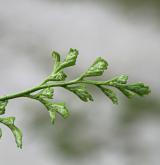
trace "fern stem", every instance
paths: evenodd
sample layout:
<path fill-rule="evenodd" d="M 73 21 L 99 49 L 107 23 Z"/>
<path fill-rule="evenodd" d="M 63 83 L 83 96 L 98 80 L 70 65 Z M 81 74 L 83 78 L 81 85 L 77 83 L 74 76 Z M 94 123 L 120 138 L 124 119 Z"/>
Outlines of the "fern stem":
<path fill-rule="evenodd" d="M 62 87 L 67 85 L 78 84 L 84 84 L 99 85 L 108 85 L 106 84 L 110 81 L 101 81 L 85 80 L 79 80 L 79 78 L 74 80 L 73 80 L 66 82 L 67 81 L 62 81 L 57 83 L 57 82 L 50 84 L 37 86 L 33 88 L 17 93 L 13 94 L 7 95 L 0 97 L 0 101 L 9 100 L 16 98 L 23 97 L 25 97 L 27 95 L 40 90 L 43 89 L 50 87 Z"/>

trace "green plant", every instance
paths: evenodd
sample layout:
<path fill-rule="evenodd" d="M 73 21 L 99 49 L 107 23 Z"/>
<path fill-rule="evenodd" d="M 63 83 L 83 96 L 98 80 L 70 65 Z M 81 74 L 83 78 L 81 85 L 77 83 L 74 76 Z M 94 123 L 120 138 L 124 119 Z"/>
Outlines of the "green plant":
<path fill-rule="evenodd" d="M 108 67 L 108 63 L 102 58 L 98 57 L 95 61 L 88 69 L 88 70 L 75 79 L 70 81 L 65 81 L 67 76 L 64 71 L 65 68 L 70 67 L 76 64 L 76 60 L 79 52 L 75 49 L 70 49 L 65 59 L 61 61 L 59 53 L 55 52 L 52 53 L 52 57 L 54 61 L 54 65 L 52 73 L 39 85 L 32 88 L 19 93 L 4 96 L 0 98 L 0 115 L 5 114 L 5 110 L 9 100 L 21 97 L 24 97 L 36 100 L 40 102 L 45 106 L 49 113 L 52 123 L 54 123 L 56 118 L 57 113 L 61 115 L 63 118 L 67 118 L 69 115 L 69 113 L 65 103 L 58 103 L 52 102 L 53 97 L 54 93 L 54 87 L 62 87 L 78 96 L 81 100 L 86 102 L 89 101 L 93 101 L 91 94 L 86 90 L 86 85 L 93 85 L 99 88 L 114 104 L 118 104 L 118 99 L 115 93 L 109 87 L 114 87 L 121 91 L 126 97 L 131 98 L 135 95 L 143 96 L 149 94 L 150 90 L 148 86 L 144 85 L 143 83 L 139 83 L 127 84 L 128 76 L 124 75 L 119 76 L 107 81 L 97 81 L 86 79 L 94 76 L 101 76 Z M 18 147 L 22 148 L 22 134 L 21 130 L 14 125 L 15 117 L 6 117 L 4 118 L 0 118 L 0 122 L 10 128 L 15 138 L 16 143 Z M 0 137 L 2 136 L 2 132 L 0 128 Z"/>

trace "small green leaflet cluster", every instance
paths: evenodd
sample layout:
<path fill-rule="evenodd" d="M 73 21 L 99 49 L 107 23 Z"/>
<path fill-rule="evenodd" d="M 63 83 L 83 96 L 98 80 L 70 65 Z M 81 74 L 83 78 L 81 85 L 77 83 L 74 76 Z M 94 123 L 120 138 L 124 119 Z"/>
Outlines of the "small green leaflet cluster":
<path fill-rule="evenodd" d="M 0 123 L 1 123 L 8 127 L 12 132 L 15 138 L 15 139 L 17 146 L 17 147 L 22 148 L 22 133 L 20 129 L 14 125 L 15 117 L 7 117 L 5 118 L 0 118 Z M 0 101 L 0 115 L 3 115 L 5 113 L 5 109 L 7 105 L 8 101 L 7 100 L 5 101 Z M 2 136 L 2 131 L 0 127 L 0 139 Z"/>
<path fill-rule="evenodd" d="M 63 118 L 67 118 L 69 115 L 69 113 L 67 107 L 66 108 L 65 103 L 56 103 L 52 102 L 54 92 L 53 88 L 48 88 L 44 89 L 40 92 L 36 94 L 26 96 L 28 97 L 39 101 L 45 106 L 48 111 L 51 118 L 51 122 L 54 124 L 56 117 L 56 113 L 59 113 Z"/>
<path fill-rule="evenodd" d="M 43 104 L 47 110 L 51 119 L 51 123 L 55 123 L 56 118 L 57 114 L 61 115 L 63 118 L 67 118 L 69 116 L 69 112 L 67 106 L 62 102 L 57 103 L 52 101 L 54 96 L 54 87 L 61 87 L 73 93 L 84 102 L 93 101 L 93 96 L 87 91 L 87 85 L 93 85 L 100 89 L 114 104 L 118 104 L 118 99 L 116 94 L 111 88 L 115 88 L 122 92 L 127 98 L 131 98 L 136 95 L 142 96 L 146 95 L 150 93 L 150 88 L 142 83 L 138 83 L 128 84 L 128 76 L 124 75 L 119 76 L 107 81 L 100 81 L 88 80 L 89 77 L 101 76 L 108 67 L 108 63 L 102 58 L 98 57 L 93 64 L 89 67 L 87 71 L 80 75 L 76 80 L 66 81 L 67 76 L 64 70 L 65 68 L 73 66 L 76 64 L 76 60 L 78 56 L 78 51 L 75 49 L 70 49 L 64 60 L 61 60 L 60 54 L 54 51 L 52 54 L 52 56 L 54 63 L 53 71 L 40 85 L 28 90 L 19 93 L 14 95 L 10 95 L 2 97 L 0 97 L 0 115 L 5 114 L 5 110 L 9 100 L 14 99 L 18 97 L 25 97 L 36 100 Z M 22 133 L 19 128 L 14 125 L 15 117 L 8 117 L 4 118 L 0 118 L 0 122 L 9 128 L 12 132 L 15 138 L 16 144 L 17 142 L 17 147 L 22 148 Z M 2 130 L 0 128 L 0 139 L 2 135 Z"/>
<path fill-rule="evenodd" d="M 81 100 L 85 102 L 92 101 L 93 101 L 92 95 L 88 92 L 85 85 L 78 85 L 74 86 L 65 86 L 64 88 L 72 92 L 78 96 Z"/>
<path fill-rule="evenodd" d="M 131 98 L 136 95 L 143 96 L 149 94 L 150 92 L 149 86 L 147 86 L 142 83 L 127 84 L 128 76 L 124 75 L 122 75 L 118 77 L 113 79 L 114 80 L 111 80 L 107 82 L 107 86 L 114 87 L 121 91 L 127 98 Z M 118 99 L 114 91 L 108 88 L 107 88 L 103 85 L 97 85 L 106 96 L 109 97 L 114 104 L 118 104 Z"/>
<path fill-rule="evenodd" d="M 22 148 L 22 133 L 20 129 L 14 125 L 15 117 L 8 117 L 4 118 L 0 118 L 0 122 L 8 127 L 9 127 L 13 134 L 14 135 L 17 146 L 18 147 Z M 2 132 L 0 128 L 0 138 L 2 136 Z"/>

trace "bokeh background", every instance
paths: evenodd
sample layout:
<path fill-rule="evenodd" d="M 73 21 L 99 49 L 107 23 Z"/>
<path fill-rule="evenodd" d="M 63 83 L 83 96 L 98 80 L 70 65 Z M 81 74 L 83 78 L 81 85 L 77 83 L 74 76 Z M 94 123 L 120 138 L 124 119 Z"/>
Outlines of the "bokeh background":
<path fill-rule="evenodd" d="M 0 142 L 0 165 L 11 165 L 9 164 L 22 165 L 34 164 L 43 165 L 118 165 L 160 165 L 160 100 L 159 86 L 160 58 L 160 0 L 95 0 L 91 1 L 79 0 L 0 0 L 0 94 L 3 95 L 15 92 L 29 88 L 39 83 L 51 72 L 52 68 L 51 52 L 55 50 L 61 53 L 63 57 L 71 47 L 79 50 L 80 54 L 76 66 L 66 70 L 71 79 L 75 77 L 85 70 L 94 60 L 97 56 L 101 56 L 109 61 L 110 66 L 108 70 L 101 79 L 105 79 L 122 74 L 128 74 L 130 77 L 130 82 L 139 81 L 143 81 L 151 86 L 152 92 L 150 95 L 142 99 L 137 97 L 131 100 L 127 99 L 118 92 L 120 98 L 118 106 L 114 105 L 101 93 L 96 89 L 92 87 L 89 88 L 94 96 L 96 102 L 90 103 L 85 103 L 81 101 L 72 94 L 64 90 L 59 88 L 55 90 L 55 101 L 65 101 L 70 109 L 71 115 L 68 119 L 64 120 L 58 116 L 55 126 L 51 126 L 49 115 L 42 105 L 31 100 L 21 99 L 10 101 L 7 111 L 7 116 L 11 115 L 16 117 L 16 123 L 23 131 L 24 136 L 22 150 L 17 149 L 11 132 L 5 127 L 1 126 L 3 130 L 3 137 Z"/>

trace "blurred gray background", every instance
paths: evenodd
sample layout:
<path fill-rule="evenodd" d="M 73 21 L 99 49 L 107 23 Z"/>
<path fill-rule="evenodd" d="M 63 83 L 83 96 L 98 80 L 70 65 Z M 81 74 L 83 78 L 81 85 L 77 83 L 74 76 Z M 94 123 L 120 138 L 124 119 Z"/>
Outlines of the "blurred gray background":
<path fill-rule="evenodd" d="M 118 92 L 120 98 L 118 106 L 113 105 L 105 96 L 96 89 L 92 87 L 89 88 L 94 96 L 96 102 L 90 103 L 85 103 L 81 101 L 72 94 L 64 90 L 59 88 L 55 90 L 55 101 L 65 101 L 70 109 L 71 115 L 68 119 L 64 120 L 59 116 L 55 125 L 51 126 L 49 115 L 42 105 L 31 100 L 23 99 L 12 100 L 8 106 L 6 117 L 10 115 L 16 116 L 16 123 L 23 131 L 24 136 L 22 150 L 17 149 L 13 137 L 8 129 L 2 126 L 3 132 L 3 137 L 0 143 L 0 165 L 11 165 L 9 164 L 22 165 L 34 164 L 43 165 L 118 165 L 160 165 L 160 104 L 159 100 L 160 96 L 159 76 L 160 66 L 160 0 L 96 0 L 92 1 L 78 0 L 0 0 L 0 89 L 0 95 L 4 95 L 10 93 L 20 91 L 38 84 L 51 72 L 52 68 L 51 52 L 54 50 L 60 52 L 64 57 L 70 47 L 79 49 L 80 54 L 76 66 L 66 70 L 71 79 L 75 77 L 85 70 L 94 60 L 97 56 L 101 56 L 109 62 L 110 66 L 108 70 L 101 79 L 105 79 L 122 74 L 128 74 L 130 77 L 130 82 L 137 81 L 143 81 L 151 86 L 152 92 L 150 95 L 142 99 L 137 97 L 132 100 L 128 100 Z"/>

